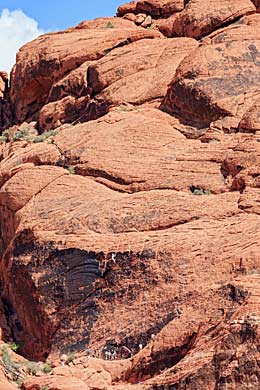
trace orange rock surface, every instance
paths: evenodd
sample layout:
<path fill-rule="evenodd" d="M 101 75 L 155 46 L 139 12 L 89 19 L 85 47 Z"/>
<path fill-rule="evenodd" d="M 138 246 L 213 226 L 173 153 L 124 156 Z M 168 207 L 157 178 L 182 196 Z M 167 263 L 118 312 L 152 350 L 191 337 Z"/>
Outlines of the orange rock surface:
<path fill-rule="evenodd" d="M 0 389 L 12 390 L 20 386 L 22 390 L 245 390 L 260 388 L 260 289 L 260 134 L 259 109 L 260 84 L 259 3 L 250 0 L 213 2 L 200 0 L 180 1 L 139 0 L 119 6 L 117 17 L 84 21 L 74 28 L 41 36 L 20 49 L 11 77 L 10 92 L 4 74 L 0 72 L 0 293 Z"/>

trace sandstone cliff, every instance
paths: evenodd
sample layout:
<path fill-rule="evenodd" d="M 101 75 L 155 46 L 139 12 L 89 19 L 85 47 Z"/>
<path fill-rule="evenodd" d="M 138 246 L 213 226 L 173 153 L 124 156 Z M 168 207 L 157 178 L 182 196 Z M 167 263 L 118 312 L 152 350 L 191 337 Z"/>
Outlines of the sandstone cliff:
<path fill-rule="evenodd" d="M 205 1 L 201 0 L 139 0 L 120 6 L 116 17 L 83 22 L 73 28 L 41 36 L 20 49 L 8 83 L 6 73 L 0 73 L 0 253 L 0 281 L 1 291 L 0 324 L 3 341 L 19 345 L 19 355 L 12 354 L 22 378 L 24 390 L 118 389 L 181 390 L 242 390 L 260 388 L 260 290 L 260 18 L 258 1 L 238 0 Z M 18 381 L 9 373 L 3 349 L 0 376 L 6 390 L 17 388 Z M 51 374 L 39 369 L 34 377 L 26 359 L 50 365 Z M 105 351 L 116 351 L 115 361 L 105 360 Z M 64 367 L 58 362 L 61 354 L 72 356 Z M 90 348 L 90 359 L 85 354 L 85 348 Z"/>

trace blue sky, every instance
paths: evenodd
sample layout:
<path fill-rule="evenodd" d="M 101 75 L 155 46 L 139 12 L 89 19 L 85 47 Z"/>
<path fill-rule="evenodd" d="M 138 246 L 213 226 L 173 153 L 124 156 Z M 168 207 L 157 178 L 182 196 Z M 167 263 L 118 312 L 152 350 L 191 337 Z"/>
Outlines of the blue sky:
<path fill-rule="evenodd" d="M 38 21 L 40 28 L 45 30 L 60 29 L 72 26 L 83 20 L 90 19 L 100 16 L 110 16 L 114 15 L 118 6 L 127 1 L 121 0 L 0 0 L 0 13 L 5 7 L 11 11 L 18 9 L 20 9 L 27 15 Z"/>
<path fill-rule="evenodd" d="M 21 46 L 37 37 L 45 32 L 61 30 L 75 25 L 84 20 L 91 19 L 102 16 L 114 16 L 116 12 L 117 7 L 125 1 L 121 0 L 0 0 L 0 70 L 10 71 L 15 62 L 16 54 Z"/>

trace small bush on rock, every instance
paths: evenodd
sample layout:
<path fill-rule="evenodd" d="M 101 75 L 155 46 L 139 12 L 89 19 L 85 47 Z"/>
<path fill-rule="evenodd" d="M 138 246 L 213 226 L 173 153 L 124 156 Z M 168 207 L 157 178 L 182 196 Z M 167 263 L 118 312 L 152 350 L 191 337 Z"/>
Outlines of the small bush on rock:
<path fill-rule="evenodd" d="M 209 189 L 205 189 L 197 187 L 192 186 L 190 189 L 191 192 L 195 195 L 211 195 L 211 191 Z"/>
<path fill-rule="evenodd" d="M 58 133 L 54 130 L 49 130 L 51 131 L 48 131 L 40 135 L 35 138 L 34 138 L 33 142 L 35 143 L 39 143 L 44 141 L 50 137 L 54 136 Z"/>
<path fill-rule="evenodd" d="M 52 370 L 52 368 L 50 364 L 48 363 L 44 366 L 43 371 L 45 374 L 49 374 Z"/>
<path fill-rule="evenodd" d="M 38 368 L 37 363 L 29 361 L 25 363 L 25 365 L 28 371 L 29 375 L 31 375 L 35 376 L 37 374 Z"/>
<path fill-rule="evenodd" d="M 20 366 L 16 363 L 12 361 L 10 354 L 8 350 L 7 346 L 3 346 L 1 351 L 2 353 L 2 361 L 4 366 L 6 370 L 11 376 L 13 380 L 13 381 L 24 380 L 19 370 Z"/>
<path fill-rule="evenodd" d="M 29 132 L 29 131 L 26 127 L 25 129 L 19 130 L 14 133 L 13 137 L 13 141 L 22 140 L 28 140 L 30 139 Z"/>
<path fill-rule="evenodd" d="M 106 24 L 105 28 L 114 28 L 114 26 L 110 21 Z"/>
<path fill-rule="evenodd" d="M 71 166 L 72 167 L 68 167 L 68 171 L 72 174 L 73 174 L 77 173 L 75 171 L 75 167 Z"/>
<path fill-rule="evenodd" d="M 70 354 L 69 354 L 67 358 L 67 362 L 68 364 L 74 361 L 75 357 L 76 356 L 72 353 Z"/>
<path fill-rule="evenodd" d="M 12 351 L 16 352 L 20 347 L 19 344 L 18 344 L 14 342 L 10 344 L 9 343 L 9 347 Z"/>
<path fill-rule="evenodd" d="M 7 140 L 7 136 L 6 138 L 3 134 L 1 137 L 0 135 L 0 144 L 2 142 L 6 142 Z"/>

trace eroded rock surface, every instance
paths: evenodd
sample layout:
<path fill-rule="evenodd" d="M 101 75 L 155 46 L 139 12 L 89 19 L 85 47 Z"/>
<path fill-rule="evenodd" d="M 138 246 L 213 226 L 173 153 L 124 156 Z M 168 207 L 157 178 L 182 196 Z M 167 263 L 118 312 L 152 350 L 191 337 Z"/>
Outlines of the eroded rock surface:
<path fill-rule="evenodd" d="M 142 12 L 150 14 L 153 16 L 159 16 L 166 15 L 183 10 L 185 2 L 184 0 L 176 0 L 172 1 L 172 0 L 143 0 L 139 1 L 133 1 L 125 4 L 119 7 L 117 12 L 118 16 L 122 16 L 128 13 L 140 13 Z"/>
<path fill-rule="evenodd" d="M 8 79 L 8 75 L 6 72 L 0 71 L 0 131 L 7 127 L 11 124 L 12 117 L 10 109 L 9 101 L 8 96 L 9 88 Z"/>
<path fill-rule="evenodd" d="M 201 0 L 190 0 L 183 11 L 177 16 L 173 26 L 173 35 L 182 36 L 187 36 L 196 38 L 200 38 L 208 34 L 222 26 L 237 20 L 242 16 L 246 15 L 255 11 L 254 6 L 250 0 L 221 0 L 217 2 L 212 0 L 205 2 Z"/>
<path fill-rule="evenodd" d="M 259 76 L 259 36 L 258 32 L 260 15 L 252 15 L 243 19 L 238 23 L 209 36 L 206 41 L 181 63 L 170 86 L 162 108 L 169 112 L 174 112 L 191 122 L 198 122 L 205 126 L 216 120 L 227 116 L 241 118 L 246 112 L 257 100 L 260 91 Z"/>
<path fill-rule="evenodd" d="M 1 140 L 0 145 L 0 332 L 1 338 L 12 343 L 24 357 L 8 351 L 23 379 L 22 390 L 120 390 L 191 390 L 258 389 L 260 385 L 259 356 L 260 207 L 259 38 L 259 4 L 250 0 L 211 2 L 198 1 L 141 1 L 127 3 L 118 8 L 118 17 L 83 22 L 74 28 L 41 37 L 21 48 L 11 76 L 11 92 L 4 74 L 0 73 Z M 13 390 L 16 378 L 0 344 L 0 386 Z M 35 367 L 23 357 L 39 361 Z M 47 370 L 36 371 L 45 363 Z M 116 360 L 106 360 L 110 353 Z"/>
<path fill-rule="evenodd" d="M 147 31 L 137 27 L 129 21 L 115 18 L 109 19 L 99 19 L 81 24 L 73 29 L 66 30 L 60 33 L 53 33 L 45 35 L 24 46 L 19 52 L 17 56 L 17 63 L 12 72 L 10 98 L 14 111 L 16 120 L 21 122 L 32 117 L 38 113 L 40 108 L 48 101 L 48 96 L 50 93 L 50 100 L 53 93 L 53 85 L 60 81 L 66 75 L 87 61 L 93 61 L 99 59 L 115 47 L 120 46 L 145 38 L 152 38 L 160 36 L 160 33 L 155 31 Z M 71 76 L 75 81 L 75 71 Z M 31 62 L 27 60 L 31 57 Z M 81 86 L 81 78 L 79 82 Z"/>
<path fill-rule="evenodd" d="M 88 85 L 94 98 L 93 103 L 98 116 L 102 109 L 107 111 L 109 106 L 118 106 L 124 104 L 140 105 L 144 103 L 158 100 L 160 102 L 166 92 L 167 86 L 171 80 L 171 72 L 174 72 L 184 57 L 197 47 L 197 41 L 190 39 L 173 39 L 169 40 L 159 39 L 155 39 L 151 41 L 140 41 L 114 50 L 106 56 L 99 60 L 88 68 Z M 140 83 L 140 79 L 144 80 Z"/>

